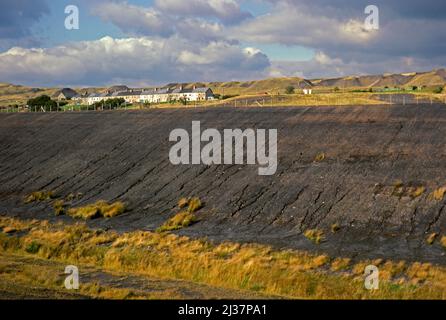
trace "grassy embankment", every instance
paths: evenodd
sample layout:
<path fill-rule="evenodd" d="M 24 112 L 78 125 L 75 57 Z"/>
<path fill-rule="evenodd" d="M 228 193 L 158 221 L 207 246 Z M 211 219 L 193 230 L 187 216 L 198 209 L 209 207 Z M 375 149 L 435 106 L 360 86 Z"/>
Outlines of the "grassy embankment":
<path fill-rule="evenodd" d="M 149 232 L 137 231 L 120 234 L 113 231 L 92 230 L 83 223 L 68 226 L 61 223 L 51 224 L 45 221 L 25 221 L 2 217 L 0 221 L 0 251 L 4 254 L 17 254 L 21 256 L 29 256 L 115 272 L 166 279 L 179 279 L 226 289 L 246 290 L 270 296 L 280 296 L 292 298 L 345 299 L 355 298 L 364 299 L 404 299 L 423 298 L 446 299 L 446 268 L 424 263 L 409 263 L 402 261 L 385 261 L 381 260 L 354 262 L 346 258 L 334 258 L 326 256 L 290 250 L 275 250 L 268 246 L 256 244 L 221 243 L 215 244 L 205 239 L 195 240 L 165 232 Z M 364 288 L 364 269 L 369 264 L 377 265 L 380 269 L 380 289 L 376 291 L 369 291 Z M 123 298 L 122 292 L 107 293 L 107 298 Z M 446 239 L 442 237 L 443 244 L 446 245 Z M 27 273 L 33 273 L 33 269 L 28 269 Z M 87 284 L 86 291 L 90 290 Z"/>

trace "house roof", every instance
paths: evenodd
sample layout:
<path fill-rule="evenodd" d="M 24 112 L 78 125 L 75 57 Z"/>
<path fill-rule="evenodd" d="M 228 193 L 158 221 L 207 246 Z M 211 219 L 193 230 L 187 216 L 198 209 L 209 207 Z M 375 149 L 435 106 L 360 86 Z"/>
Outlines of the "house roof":
<path fill-rule="evenodd" d="M 63 95 L 67 98 L 71 98 L 74 97 L 79 94 L 74 90 L 70 88 L 64 88 L 59 90 L 54 93 L 53 97 L 60 97 L 58 96 Z"/>
<path fill-rule="evenodd" d="M 194 88 L 196 89 L 188 88 L 189 89 L 183 88 L 174 88 L 176 89 L 164 88 L 159 89 L 157 88 L 150 88 L 142 90 L 130 90 L 110 92 L 110 91 L 103 93 L 92 93 L 88 96 L 89 98 L 100 97 L 124 97 L 128 96 L 151 95 L 171 94 L 194 93 L 205 93 L 211 89 L 207 87 L 202 87 L 200 88 Z"/>

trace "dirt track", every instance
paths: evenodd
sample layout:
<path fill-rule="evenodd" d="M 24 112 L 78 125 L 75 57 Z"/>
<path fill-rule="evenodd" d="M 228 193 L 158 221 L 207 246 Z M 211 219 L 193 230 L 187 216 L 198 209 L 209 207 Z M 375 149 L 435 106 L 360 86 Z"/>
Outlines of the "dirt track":
<path fill-rule="evenodd" d="M 437 243 L 430 247 L 424 240 L 432 231 L 446 236 L 445 200 L 437 201 L 428 198 L 433 190 L 446 184 L 446 110 L 444 106 L 418 105 L 414 106 L 374 106 L 354 107 L 215 109 L 163 110 L 122 112 L 30 114 L 0 114 L 0 213 L 13 216 L 71 220 L 67 217 L 56 218 L 49 204 L 23 205 L 23 197 L 29 192 L 43 189 L 54 190 L 62 196 L 81 191 L 85 196 L 74 205 L 90 203 L 98 199 L 127 201 L 131 210 L 118 218 L 90 222 L 94 226 L 115 228 L 119 230 L 155 229 L 174 213 L 178 199 L 185 196 L 199 196 L 206 204 L 200 215 L 203 221 L 181 232 L 193 236 L 207 236 L 212 239 L 263 242 L 278 246 L 321 251 L 336 255 L 356 257 L 384 257 L 396 259 L 420 260 L 446 264 L 445 250 Z M 176 128 L 190 129 L 192 120 L 200 120 L 203 128 L 231 129 L 240 128 L 278 129 L 279 166 L 276 175 L 269 177 L 258 177 L 257 166 L 172 166 L 167 155 L 172 144 L 168 140 L 170 131 Z M 424 186 L 427 191 L 419 197 L 395 196 L 395 180 L 401 180 L 405 186 Z M 326 241 L 319 245 L 313 244 L 301 234 L 312 227 L 324 230 Z M 330 227 L 336 222 L 342 227 L 338 233 L 331 233 Z M 325 153 L 326 159 L 320 163 L 313 160 L 319 153 Z"/>

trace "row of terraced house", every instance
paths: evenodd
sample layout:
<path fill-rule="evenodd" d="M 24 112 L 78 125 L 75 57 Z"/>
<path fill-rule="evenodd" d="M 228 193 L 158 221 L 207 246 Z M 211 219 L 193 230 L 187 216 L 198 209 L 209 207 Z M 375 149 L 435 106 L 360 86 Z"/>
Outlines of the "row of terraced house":
<path fill-rule="evenodd" d="M 72 100 L 77 101 L 79 104 L 92 105 L 98 102 L 106 101 L 111 99 L 122 98 L 129 104 L 138 103 L 149 103 L 153 104 L 158 103 L 165 103 L 175 101 L 187 101 L 191 102 L 212 100 L 214 99 L 214 95 L 211 89 L 206 87 L 199 87 L 185 88 L 181 86 L 178 88 L 154 88 L 141 90 L 129 89 L 121 91 L 117 91 L 109 90 L 103 93 L 91 93 L 85 96 L 77 95 L 72 98 Z"/>

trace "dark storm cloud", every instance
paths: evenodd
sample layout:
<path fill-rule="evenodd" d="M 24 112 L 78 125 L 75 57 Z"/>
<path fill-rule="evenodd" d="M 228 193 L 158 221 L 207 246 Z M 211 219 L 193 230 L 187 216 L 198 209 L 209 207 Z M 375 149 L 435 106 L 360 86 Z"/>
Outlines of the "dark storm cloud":
<path fill-rule="evenodd" d="M 31 27 L 45 15 L 49 13 L 49 9 L 46 0 L 0 0 L 0 39 L 15 39 L 27 37 L 32 33 Z"/>

